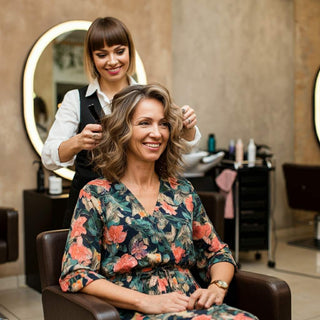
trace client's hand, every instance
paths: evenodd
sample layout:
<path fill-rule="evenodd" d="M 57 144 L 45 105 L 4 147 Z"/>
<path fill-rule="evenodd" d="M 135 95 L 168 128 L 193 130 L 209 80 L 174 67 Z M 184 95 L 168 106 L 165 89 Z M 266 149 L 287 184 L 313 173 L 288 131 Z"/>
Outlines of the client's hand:
<path fill-rule="evenodd" d="M 171 293 L 158 295 L 146 295 L 146 298 L 142 300 L 138 311 L 147 314 L 157 314 L 173 312 L 179 312 L 187 310 L 189 300 L 190 298 L 183 294 L 176 292 Z"/>
<path fill-rule="evenodd" d="M 194 109 L 187 105 L 184 105 L 182 108 L 183 120 L 183 125 L 184 125 L 182 137 L 186 140 L 189 141 L 193 140 L 195 135 L 195 128 L 194 128 L 197 122 L 197 118 Z"/>
<path fill-rule="evenodd" d="M 226 290 L 219 288 L 215 286 L 211 286 L 207 289 L 199 289 L 194 292 L 190 297 L 190 299 L 188 305 L 188 310 L 197 309 L 206 309 L 212 306 L 213 304 L 220 305 L 222 304 L 226 293 Z"/>

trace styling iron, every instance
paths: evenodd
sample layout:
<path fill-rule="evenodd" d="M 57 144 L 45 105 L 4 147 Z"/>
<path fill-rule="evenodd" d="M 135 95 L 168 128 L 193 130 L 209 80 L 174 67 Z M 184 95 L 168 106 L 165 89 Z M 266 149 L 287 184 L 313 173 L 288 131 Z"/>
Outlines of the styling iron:
<path fill-rule="evenodd" d="M 89 110 L 91 114 L 98 124 L 100 124 L 100 117 L 96 111 L 94 105 L 95 104 L 90 104 L 88 107 Z"/>

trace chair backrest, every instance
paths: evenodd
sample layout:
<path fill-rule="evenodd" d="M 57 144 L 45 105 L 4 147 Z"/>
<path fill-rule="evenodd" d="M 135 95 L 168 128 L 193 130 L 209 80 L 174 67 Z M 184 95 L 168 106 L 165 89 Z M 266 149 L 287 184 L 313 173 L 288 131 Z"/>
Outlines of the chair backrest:
<path fill-rule="evenodd" d="M 40 273 L 41 285 L 42 290 L 48 286 L 57 285 L 61 272 L 61 263 L 67 237 L 68 233 L 68 229 L 62 229 L 60 230 L 55 230 L 47 231 L 40 233 L 37 237 L 37 249 L 39 268 Z"/>
<path fill-rule="evenodd" d="M 197 191 L 198 194 L 205 209 L 207 214 L 214 226 L 216 231 L 219 235 L 222 240 L 224 240 L 224 225 L 225 227 L 224 219 L 225 197 L 221 194 L 216 192 L 208 191 Z"/>
<path fill-rule="evenodd" d="M 284 163 L 283 166 L 283 171 L 285 179 L 286 185 L 287 197 L 289 206 L 293 209 L 309 210 L 314 211 L 320 211 L 319 191 L 320 171 L 320 165 L 310 165 L 294 164 Z"/>
<path fill-rule="evenodd" d="M 18 224 L 18 210 L 11 208 L 0 207 L 0 263 L 4 263 L 17 260 L 18 258 L 19 252 L 18 237 L 19 239 Z"/>

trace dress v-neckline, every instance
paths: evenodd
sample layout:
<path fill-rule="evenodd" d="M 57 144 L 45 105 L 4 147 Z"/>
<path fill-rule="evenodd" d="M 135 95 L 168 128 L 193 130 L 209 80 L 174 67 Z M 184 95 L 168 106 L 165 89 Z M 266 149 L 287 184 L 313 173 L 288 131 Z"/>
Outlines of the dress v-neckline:
<path fill-rule="evenodd" d="M 152 212 L 148 212 L 145 208 L 141 201 L 138 198 L 123 182 L 120 182 L 130 194 L 133 198 L 139 205 L 145 213 L 149 216 L 153 215 L 153 214 L 155 211 L 158 203 L 161 190 L 162 185 L 162 181 L 160 178 L 159 183 L 159 188 L 157 197 L 154 205 L 153 208 Z"/>

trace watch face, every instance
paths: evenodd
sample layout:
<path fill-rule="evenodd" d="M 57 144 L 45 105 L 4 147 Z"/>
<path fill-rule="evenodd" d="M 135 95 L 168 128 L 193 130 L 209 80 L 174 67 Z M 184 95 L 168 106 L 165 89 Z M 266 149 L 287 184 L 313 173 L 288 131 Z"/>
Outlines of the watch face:
<path fill-rule="evenodd" d="M 225 281 L 219 280 L 218 279 L 217 284 L 218 286 L 224 289 L 227 289 L 228 287 L 228 285 Z"/>
<path fill-rule="evenodd" d="M 214 284 L 220 288 L 227 290 L 229 286 L 228 285 L 225 281 L 219 280 L 215 280 L 213 281 L 209 284 Z"/>

